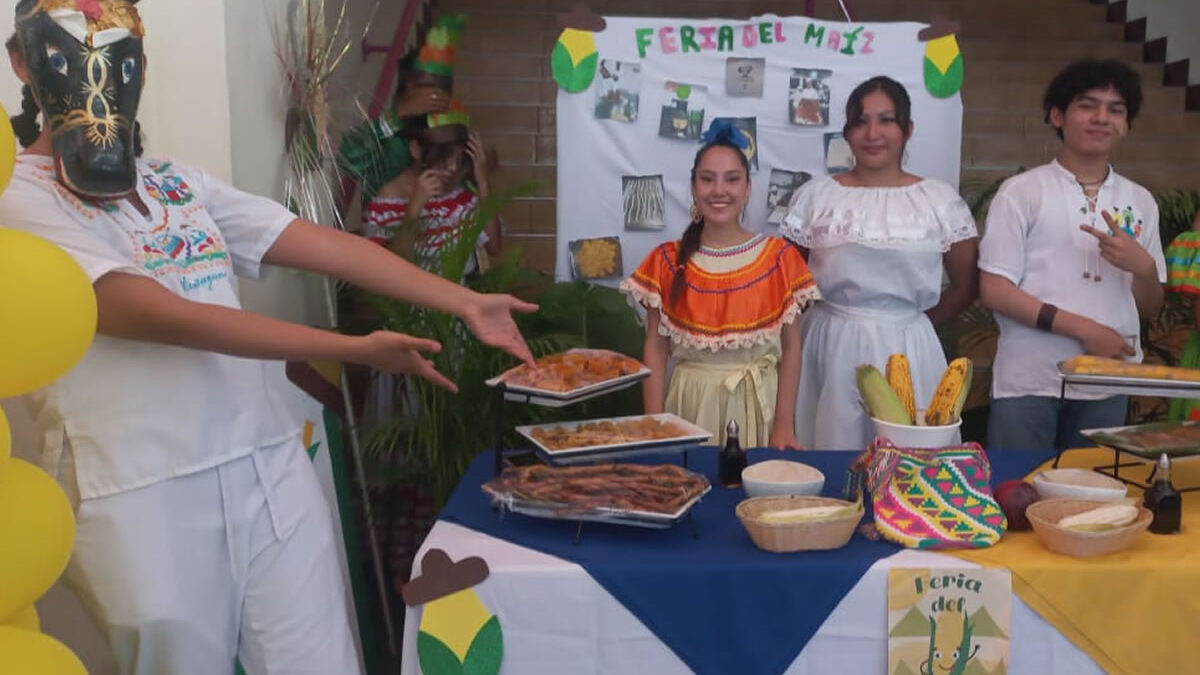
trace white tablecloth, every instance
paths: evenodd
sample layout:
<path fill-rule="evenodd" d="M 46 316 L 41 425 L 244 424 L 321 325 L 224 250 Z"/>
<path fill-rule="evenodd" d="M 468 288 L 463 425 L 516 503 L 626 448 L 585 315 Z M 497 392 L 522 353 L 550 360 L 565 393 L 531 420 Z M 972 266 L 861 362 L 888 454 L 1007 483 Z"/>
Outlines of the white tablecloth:
<path fill-rule="evenodd" d="M 444 521 L 437 522 L 424 543 L 417 560 L 430 548 L 443 548 L 453 561 L 471 555 L 483 557 L 491 570 L 489 578 L 473 589 L 487 608 L 499 616 L 505 646 L 501 675 L 584 675 L 592 673 L 674 675 L 692 671 L 631 613 L 577 564 Z M 790 675 L 885 674 L 887 651 L 885 597 L 889 567 L 976 567 L 958 558 L 937 553 L 903 550 L 874 564 L 844 598 L 786 671 Z M 1103 673 L 1097 664 L 1014 595 L 1010 635 L 1010 673 L 1017 675 L 1086 675 Z M 421 608 L 408 608 L 404 627 L 402 674 L 414 675 L 419 672 L 415 648 Z"/>

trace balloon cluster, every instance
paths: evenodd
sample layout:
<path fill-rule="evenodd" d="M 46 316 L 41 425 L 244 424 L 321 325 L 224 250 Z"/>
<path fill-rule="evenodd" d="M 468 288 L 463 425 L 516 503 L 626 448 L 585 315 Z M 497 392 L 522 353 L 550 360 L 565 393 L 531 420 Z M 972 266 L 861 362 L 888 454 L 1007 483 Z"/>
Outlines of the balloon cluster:
<path fill-rule="evenodd" d="M 64 492 L 50 476 L 30 463 L 11 457 L 11 437 L 8 422 L 0 409 L 0 651 L 0 673 L 36 673 L 40 675 L 87 675 L 83 664 L 65 645 L 42 633 L 34 604 L 52 585 L 66 567 L 73 545 L 75 529 L 73 510 Z M 66 373 L 82 358 L 94 336 L 96 325 L 96 302 L 90 282 L 83 271 L 65 252 L 39 237 L 0 226 L 0 398 L 21 395 L 43 387 Z M 6 112 L 0 107 L 0 192 L 7 186 L 15 165 L 15 142 Z"/>

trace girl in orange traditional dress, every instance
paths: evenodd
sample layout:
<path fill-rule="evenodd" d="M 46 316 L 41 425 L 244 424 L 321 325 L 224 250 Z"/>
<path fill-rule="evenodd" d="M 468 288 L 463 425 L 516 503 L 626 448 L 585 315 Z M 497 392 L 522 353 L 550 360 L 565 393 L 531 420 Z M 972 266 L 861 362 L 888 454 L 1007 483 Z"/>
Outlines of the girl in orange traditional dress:
<path fill-rule="evenodd" d="M 819 296 L 817 287 L 798 249 L 783 239 L 749 232 L 739 222 L 750 193 L 749 163 L 743 151 L 748 142 L 732 124 L 718 119 L 704 136 L 705 144 L 697 153 L 691 174 L 693 217 L 680 241 L 666 242 L 654 250 L 620 288 L 647 310 L 644 360 L 653 372 L 643 387 L 645 413 L 672 412 L 710 431 L 717 442 L 724 444 L 727 421 L 737 420 L 744 446 L 797 447 L 794 425 L 794 406 L 800 369 L 801 343 L 796 320 L 802 309 Z M 667 385 L 667 358 L 676 362 Z"/>

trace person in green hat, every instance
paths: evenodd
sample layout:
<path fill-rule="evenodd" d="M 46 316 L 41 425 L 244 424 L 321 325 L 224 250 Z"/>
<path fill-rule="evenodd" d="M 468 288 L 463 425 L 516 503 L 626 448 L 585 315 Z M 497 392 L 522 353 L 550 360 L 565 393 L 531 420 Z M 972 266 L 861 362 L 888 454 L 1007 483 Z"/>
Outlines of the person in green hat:
<path fill-rule="evenodd" d="M 424 46 L 399 61 L 397 65 L 398 84 L 394 102 L 383 114 L 350 130 L 344 137 L 340 147 L 342 170 L 359 182 L 362 205 L 369 203 L 382 185 L 400 174 L 412 161 L 407 138 L 403 133 L 407 126 L 429 114 L 446 112 L 451 98 L 457 43 L 466 22 L 462 14 L 455 14 L 441 18 L 429 31 Z"/>

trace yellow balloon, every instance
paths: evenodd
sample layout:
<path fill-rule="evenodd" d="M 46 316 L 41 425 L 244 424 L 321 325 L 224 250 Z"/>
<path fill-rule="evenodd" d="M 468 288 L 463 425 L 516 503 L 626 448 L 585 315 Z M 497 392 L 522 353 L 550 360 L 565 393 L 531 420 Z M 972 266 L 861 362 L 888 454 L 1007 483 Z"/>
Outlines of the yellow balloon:
<path fill-rule="evenodd" d="M 46 385 L 63 375 L 81 359 L 94 337 L 96 326 L 96 302 L 92 286 L 83 270 L 62 250 L 44 239 L 21 231 L 0 227 L 0 398 L 24 394 Z"/>
<path fill-rule="evenodd" d="M 0 626 L 0 675 L 87 675 L 87 671 L 77 656 L 63 644 L 45 634 L 7 626 Z"/>
<path fill-rule="evenodd" d="M 32 631 L 40 631 L 40 618 L 35 606 L 31 604 L 0 622 L 1 626 L 10 626 L 24 629 Z"/>
<path fill-rule="evenodd" d="M 0 193 L 6 188 L 10 180 L 14 170 L 16 158 L 16 140 L 11 124 L 0 124 Z M 7 120 L 9 115 L 0 105 L 0 119 Z"/>
<path fill-rule="evenodd" d="M 34 465 L 16 458 L 6 459 L 5 482 L 0 496 L 0 557 L 0 616 L 9 616 L 32 603 L 49 589 L 65 569 L 74 543 L 75 523 L 72 508 L 65 494 L 52 478 Z"/>

